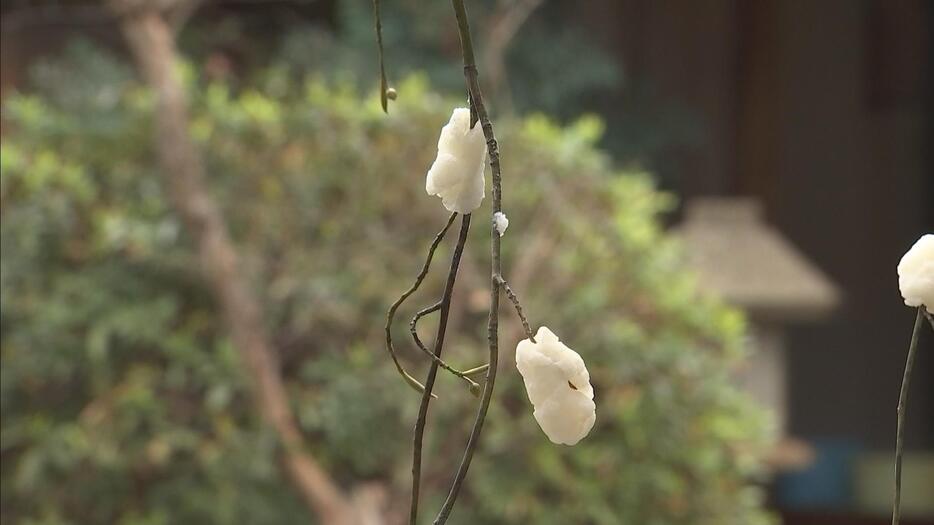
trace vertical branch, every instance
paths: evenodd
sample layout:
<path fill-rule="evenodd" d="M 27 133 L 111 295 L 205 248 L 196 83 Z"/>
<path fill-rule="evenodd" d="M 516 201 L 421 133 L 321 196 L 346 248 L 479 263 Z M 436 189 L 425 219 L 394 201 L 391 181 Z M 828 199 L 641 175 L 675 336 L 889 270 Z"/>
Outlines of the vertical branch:
<path fill-rule="evenodd" d="M 895 459 L 895 482 L 892 521 L 892 525 L 899 525 L 900 517 L 901 483 L 903 436 L 904 418 L 908 400 L 910 380 L 916 354 L 917 345 L 926 312 L 924 306 L 920 306 L 915 321 L 911 339 L 898 402 Z"/>
<path fill-rule="evenodd" d="M 446 522 L 453 508 L 475 452 L 490 403 L 498 367 L 498 316 L 500 289 L 500 284 L 496 277 L 501 274 L 500 238 L 491 221 L 491 264 L 490 287 L 490 306 L 488 323 L 489 366 L 476 418 L 469 437 L 465 452 L 454 478 L 450 491 L 434 522 L 438 525 Z M 470 97 L 471 107 L 480 123 L 487 142 L 492 174 L 492 215 L 502 210 L 501 172 L 498 147 L 491 123 L 483 102 L 464 0 L 452 0 L 452 6 L 455 13 L 462 50 L 465 80 Z"/>
<path fill-rule="evenodd" d="M 381 106 L 384 112 L 388 113 L 388 82 L 386 77 L 384 61 L 384 52 L 382 34 L 380 4 L 380 0 L 373 0 L 374 15 L 375 21 L 375 30 L 377 39 L 380 94 L 380 98 Z"/>
<path fill-rule="evenodd" d="M 155 140 L 162 175 L 172 203 L 197 246 L 202 271 L 207 277 L 245 368 L 252 377 L 256 404 L 261 414 L 276 432 L 283 446 L 282 457 L 283 466 L 308 506 L 324 523 L 353 524 L 353 510 L 337 485 L 304 448 L 302 436 L 291 409 L 276 359 L 265 330 L 259 305 L 249 290 L 242 273 L 239 258 L 220 211 L 211 197 L 206 185 L 202 161 L 189 134 L 189 122 L 186 96 L 177 73 L 177 56 L 172 29 L 153 4 L 131 0 L 111 0 L 110 5 L 121 18 L 121 28 L 138 66 L 157 97 Z"/>
<path fill-rule="evenodd" d="M 427 418 L 427 413 L 439 365 L 438 361 L 432 360 L 425 383 L 415 427 L 413 441 L 413 477 L 410 516 L 410 524 L 415 525 L 417 520 L 421 468 L 422 444 Z M 440 304 L 439 321 L 437 333 L 434 344 L 434 356 L 440 359 L 442 351 L 448 320 L 452 295 L 457 273 L 469 230 L 471 214 L 467 214 L 463 216 L 458 239 L 452 258 L 447 280 Z"/>

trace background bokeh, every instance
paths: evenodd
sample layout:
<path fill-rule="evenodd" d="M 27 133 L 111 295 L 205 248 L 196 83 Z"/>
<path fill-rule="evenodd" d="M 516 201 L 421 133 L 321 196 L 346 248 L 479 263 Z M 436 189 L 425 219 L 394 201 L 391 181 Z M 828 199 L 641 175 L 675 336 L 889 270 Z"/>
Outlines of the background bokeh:
<path fill-rule="evenodd" d="M 533 421 L 511 354 L 523 331 L 504 302 L 500 378 L 483 441 L 451 523 L 751 524 L 774 523 L 886 523 L 884 513 L 860 500 L 860 472 L 878 459 L 888 473 L 897 390 L 913 313 L 900 304 L 893 268 L 902 252 L 932 223 L 930 47 L 934 8 L 923 2 L 711 2 L 706 7 L 644 1 L 569 3 L 527 0 L 470 4 L 482 82 L 503 152 L 504 200 L 511 227 L 503 242 L 504 272 L 522 299 L 533 325 L 547 324 L 589 363 L 597 398 L 598 422 L 592 434 L 574 449 L 551 445 Z M 153 95 L 139 79 L 112 15 L 98 3 L 3 2 L 2 148 L 0 152 L 2 395 L 2 518 L 5 523 L 303 523 L 313 520 L 279 467 L 279 445 L 252 402 L 249 375 L 231 344 L 187 232 L 169 204 L 154 152 Z M 375 92 L 376 56 L 370 1 L 210 1 L 201 3 L 178 34 L 182 75 L 191 105 L 190 132 L 204 160 L 210 186 L 244 261 L 242 278 L 258 296 L 308 449 L 343 488 L 373 484 L 384 494 L 389 522 L 407 511 L 411 430 L 419 398 L 397 376 L 382 345 L 385 309 L 413 280 L 432 236 L 445 224 L 445 210 L 421 189 L 440 127 L 464 97 L 457 35 L 448 4 L 407 1 L 383 4 L 387 71 L 400 96 L 383 115 Z M 670 231 L 695 197 L 755 197 L 767 221 L 841 293 L 834 312 L 768 324 L 783 335 L 787 422 L 752 401 L 733 377 L 757 351 L 758 314 L 710 295 L 684 244 Z M 440 504 L 464 444 L 476 403 L 459 382 L 442 374 L 429 425 L 423 495 L 425 515 Z M 474 227 L 455 295 L 446 356 L 463 368 L 479 365 L 485 354 L 488 228 Z M 917 367 L 906 442 L 923 492 L 934 436 L 934 361 L 922 350 Z M 406 338 L 406 319 L 439 295 L 450 246 L 444 246 L 424 287 L 398 316 L 397 338 L 406 364 L 423 374 L 427 366 Z M 474 219 L 488 215 L 488 199 Z"/>

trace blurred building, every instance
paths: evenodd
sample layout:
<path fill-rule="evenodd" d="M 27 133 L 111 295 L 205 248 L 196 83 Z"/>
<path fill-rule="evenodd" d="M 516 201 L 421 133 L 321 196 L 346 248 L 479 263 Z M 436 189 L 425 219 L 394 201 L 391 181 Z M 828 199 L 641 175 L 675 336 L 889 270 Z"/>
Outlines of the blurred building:
<path fill-rule="evenodd" d="M 681 107 L 695 125 L 695 139 L 668 146 L 654 156 L 655 167 L 665 185 L 689 202 L 700 196 L 752 197 L 763 204 L 764 219 L 840 287 L 843 299 L 834 315 L 801 311 L 801 318 L 786 331 L 788 393 L 787 420 L 789 431 L 822 446 L 851 451 L 850 468 L 874 451 L 887 454 L 894 446 L 895 408 L 914 313 L 900 303 L 895 270 L 899 258 L 921 233 L 934 231 L 934 70 L 933 66 L 934 2 L 825 0 L 820 2 L 771 0 L 687 2 L 654 2 L 650 0 L 606 0 L 575 7 L 607 48 L 615 50 L 628 84 L 617 97 L 600 102 L 605 111 L 624 113 L 645 103 L 627 90 L 653 93 L 648 119 L 664 105 Z M 916 452 L 934 448 L 934 351 L 919 358 L 913 383 L 906 446 Z M 859 498 L 853 483 L 838 497 Z M 934 338 L 925 333 L 922 348 L 934 350 Z"/>
<path fill-rule="evenodd" d="M 928 2 L 845 1 L 801 2 L 772 1 L 681 3 L 609 0 L 595 3 L 582 15 L 617 53 L 629 79 L 652 85 L 664 100 L 690 108 L 704 133 L 699 143 L 670 147 L 661 165 L 682 175 L 666 177 L 667 184 L 686 201 L 698 196 L 754 196 L 763 205 L 765 218 L 840 286 L 846 300 L 833 320 L 791 331 L 789 345 L 806 350 L 794 353 L 791 427 L 806 434 L 843 434 L 855 436 L 877 449 L 891 446 L 895 401 L 913 314 L 901 305 L 895 271 L 898 259 L 922 232 L 934 230 L 934 171 L 932 141 L 931 31 L 934 6 Z M 934 413 L 934 362 L 934 358 L 919 365 L 917 414 Z M 908 440 L 910 447 L 934 447 L 934 418 L 917 418 Z"/>

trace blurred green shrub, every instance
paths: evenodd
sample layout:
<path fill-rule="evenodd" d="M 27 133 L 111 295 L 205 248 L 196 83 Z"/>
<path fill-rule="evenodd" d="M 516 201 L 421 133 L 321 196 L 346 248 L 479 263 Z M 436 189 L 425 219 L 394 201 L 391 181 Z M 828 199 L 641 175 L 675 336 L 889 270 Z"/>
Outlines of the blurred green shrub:
<path fill-rule="evenodd" d="M 198 272 L 190 242 L 166 203 L 151 147 L 152 98 L 121 65 L 85 47 L 61 64 L 39 67 L 34 94 L 11 95 L 4 103 L 0 198 L 2 218 L 2 388 L 2 516 L 4 523 L 117 523 L 121 524 L 304 523 L 308 517 L 275 461 L 276 441 L 253 410 L 245 377 Z M 742 318 L 734 311 L 699 296 L 671 238 L 659 230 L 657 215 L 672 206 L 672 197 L 655 191 L 647 174 L 614 169 L 594 144 L 601 134 L 601 121 L 588 116 L 565 128 L 543 116 L 497 122 L 503 153 L 506 211 L 512 223 L 504 243 L 505 271 L 535 324 L 547 324 L 587 359 L 596 391 L 598 424 L 577 448 L 553 446 L 536 426 L 511 354 L 522 332 L 508 306 L 503 306 L 503 368 L 480 451 L 451 522 L 465 524 L 753 524 L 769 522 L 753 479 L 768 420 L 728 383 L 728 371 L 741 357 Z M 411 427 L 418 398 L 395 374 L 380 340 L 385 308 L 410 283 L 446 213 L 423 189 L 423 177 L 454 101 L 436 94 L 417 76 L 404 81 L 387 117 L 373 96 L 361 98 L 354 88 L 312 78 L 296 83 L 275 66 L 254 87 L 235 92 L 222 84 L 203 84 L 191 67 L 192 132 L 204 153 L 213 188 L 246 260 L 245 276 L 259 292 L 309 447 L 342 484 L 372 479 L 388 484 L 396 506 L 407 506 Z M 477 215 L 455 300 L 447 357 L 458 366 L 475 366 L 483 361 L 488 247 L 488 199 Z M 425 513 L 438 504 L 463 447 L 476 402 L 457 381 L 442 375 L 428 433 Z M 441 252 L 433 274 L 401 320 L 440 294 L 448 250 Z M 410 365 L 421 371 L 426 365 L 406 342 L 404 321 L 396 332 Z"/>

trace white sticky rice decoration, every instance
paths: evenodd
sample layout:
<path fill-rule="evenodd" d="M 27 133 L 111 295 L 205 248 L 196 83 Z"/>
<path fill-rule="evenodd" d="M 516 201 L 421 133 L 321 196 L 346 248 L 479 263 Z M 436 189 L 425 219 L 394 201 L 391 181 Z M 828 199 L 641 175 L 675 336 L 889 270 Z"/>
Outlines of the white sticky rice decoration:
<path fill-rule="evenodd" d="M 549 439 L 556 444 L 573 445 L 577 443 L 589 433 L 595 422 L 595 406 L 589 373 L 580 355 L 559 341 L 558 337 L 543 325 L 536 333 L 534 343 L 528 339 L 519 342 L 516 351 L 516 365 L 523 378 L 528 396 L 534 408 L 534 417 Z"/>
<path fill-rule="evenodd" d="M 470 110 L 466 108 L 455 108 L 449 122 L 442 128 L 438 144 L 438 154 L 427 174 L 426 183 L 426 190 L 429 195 L 438 195 L 442 200 L 442 204 L 447 210 L 464 214 L 470 213 L 479 207 L 483 199 L 485 190 L 484 169 L 487 152 L 487 147 L 482 130 L 479 124 L 470 129 Z"/>

